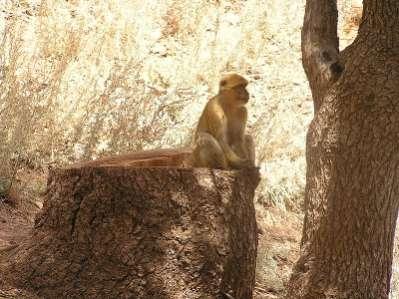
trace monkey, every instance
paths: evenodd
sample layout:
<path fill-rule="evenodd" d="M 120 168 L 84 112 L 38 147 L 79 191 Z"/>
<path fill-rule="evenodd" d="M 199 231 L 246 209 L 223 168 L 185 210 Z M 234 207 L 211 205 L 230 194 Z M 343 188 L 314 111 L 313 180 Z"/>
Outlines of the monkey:
<path fill-rule="evenodd" d="M 245 134 L 245 130 L 247 119 L 247 110 L 245 106 L 249 99 L 249 94 L 246 88 L 248 83 L 244 77 L 233 73 L 222 78 L 219 84 L 219 93 L 208 101 L 199 119 L 194 138 L 194 148 L 193 153 L 194 167 L 205 167 L 223 169 L 240 169 L 255 166 L 255 155 L 254 143 L 251 136 Z"/>

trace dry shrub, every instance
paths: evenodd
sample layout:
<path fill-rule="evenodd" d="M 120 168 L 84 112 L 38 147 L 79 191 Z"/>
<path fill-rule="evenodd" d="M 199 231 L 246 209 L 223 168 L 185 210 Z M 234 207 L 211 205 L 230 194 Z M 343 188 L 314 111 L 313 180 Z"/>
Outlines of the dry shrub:
<path fill-rule="evenodd" d="M 348 35 L 354 32 L 357 32 L 358 29 L 361 21 L 362 15 L 362 7 L 351 7 L 350 11 L 345 15 L 345 18 L 344 33 Z"/>
<path fill-rule="evenodd" d="M 165 37 L 170 37 L 177 36 L 175 35 L 179 32 L 180 26 L 179 27 L 180 12 L 176 8 L 172 7 L 169 7 L 163 19 L 165 23 L 164 27 L 162 30 L 162 35 Z"/>
<path fill-rule="evenodd" d="M 339 16 L 339 25 L 340 45 L 342 49 L 346 47 L 352 43 L 356 36 L 361 21 L 362 15 L 362 8 L 363 10 L 362 0 L 338 0 Z"/>
<path fill-rule="evenodd" d="M 1 65 L 0 74 L 1 78 L 0 83 L 0 137 L 1 141 L 0 146 L 0 177 L 3 182 L 3 193 L 9 190 L 16 173 L 22 164 L 40 164 L 55 150 L 52 141 L 58 104 L 56 98 L 60 91 L 61 82 L 66 69 L 75 52 L 75 37 L 72 33 L 65 35 L 65 43 L 58 45 L 58 54 L 53 52 L 45 52 L 49 47 L 49 42 L 44 43 L 39 39 L 35 40 L 35 50 L 30 52 L 25 45 L 29 41 L 22 38 L 23 34 L 30 29 L 23 17 L 12 16 L 5 25 L 0 48 L 0 57 Z M 19 3 L 12 6 L 17 15 Z"/>

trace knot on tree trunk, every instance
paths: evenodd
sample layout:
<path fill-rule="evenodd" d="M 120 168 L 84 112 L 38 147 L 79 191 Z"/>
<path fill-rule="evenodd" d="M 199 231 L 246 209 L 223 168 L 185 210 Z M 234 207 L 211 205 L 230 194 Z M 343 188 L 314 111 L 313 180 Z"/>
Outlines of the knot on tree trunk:
<path fill-rule="evenodd" d="M 0 276 L 6 284 L 32 292 L 44 298 L 223 298 L 224 294 L 230 294 L 236 299 L 251 299 L 255 280 L 255 266 L 257 242 L 257 232 L 253 199 L 255 189 L 259 181 L 258 169 L 230 171 L 196 168 L 154 167 L 138 168 L 126 157 L 116 158 L 83 164 L 52 170 L 49 176 L 48 187 L 43 209 L 37 217 L 32 233 L 19 247 L 0 253 Z"/>

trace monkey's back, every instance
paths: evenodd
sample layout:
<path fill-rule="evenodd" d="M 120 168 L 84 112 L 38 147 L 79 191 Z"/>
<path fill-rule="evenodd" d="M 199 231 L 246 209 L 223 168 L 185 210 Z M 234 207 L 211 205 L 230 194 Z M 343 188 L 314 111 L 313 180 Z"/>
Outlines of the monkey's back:
<path fill-rule="evenodd" d="M 205 106 L 203 111 L 199 119 L 196 130 L 195 135 L 195 139 L 197 139 L 199 133 L 208 133 L 214 136 L 214 130 L 212 126 L 214 123 L 216 117 L 217 111 L 221 109 L 217 95 L 209 100 Z"/>

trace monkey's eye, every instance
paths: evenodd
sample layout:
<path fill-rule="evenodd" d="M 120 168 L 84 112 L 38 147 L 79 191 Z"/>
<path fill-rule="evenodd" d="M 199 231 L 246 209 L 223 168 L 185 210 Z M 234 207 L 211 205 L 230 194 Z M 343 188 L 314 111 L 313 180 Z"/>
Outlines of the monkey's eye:
<path fill-rule="evenodd" d="M 222 80 L 220 83 L 220 86 L 224 87 L 225 85 L 226 87 L 227 81 L 226 80 Z"/>
<path fill-rule="evenodd" d="M 246 85 L 238 85 L 232 88 L 237 91 L 241 91 L 246 89 Z"/>

